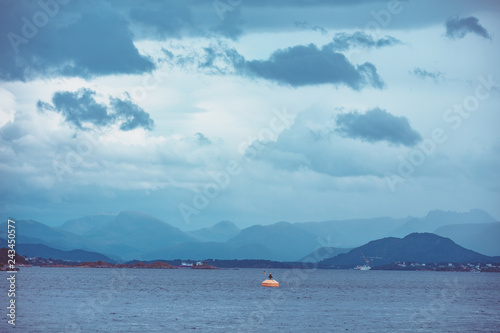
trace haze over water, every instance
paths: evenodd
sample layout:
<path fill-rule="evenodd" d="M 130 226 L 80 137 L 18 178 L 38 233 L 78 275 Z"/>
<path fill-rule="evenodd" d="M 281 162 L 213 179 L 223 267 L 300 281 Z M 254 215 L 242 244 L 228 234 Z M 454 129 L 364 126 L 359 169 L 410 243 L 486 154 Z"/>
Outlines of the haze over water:
<path fill-rule="evenodd" d="M 414 332 L 418 331 L 447 332 L 497 332 L 500 325 L 500 281 L 497 274 L 479 273 L 370 271 L 365 272 L 346 270 L 269 270 L 280 283 L 280 288 L 264 288 L 259 285 L 265 278 L 261 269 L 219 270 L 157 270 L 61 268 L 24 268 L 18 274 L 18 318 L 16 327 L 19 332 L 169 332 L 186 331 L 219 332 L 227 331 L 236 332 L 352 332 Z M 5 279 L 1 278 L 1 289 L 5 289 Z M 5 328 L 6 322 L 2 321 L 0 328 Z"/>

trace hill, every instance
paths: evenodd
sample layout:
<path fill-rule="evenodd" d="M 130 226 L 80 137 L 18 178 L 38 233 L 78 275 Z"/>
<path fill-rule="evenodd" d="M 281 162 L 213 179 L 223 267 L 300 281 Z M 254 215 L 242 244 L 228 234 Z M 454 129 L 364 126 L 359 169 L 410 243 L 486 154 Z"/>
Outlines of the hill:
<path fill-rule="evenodd" d="M 380 266 L 402 261 L 425 263 L 447 262 L 454 263 L 464 263 L 479 262 L 483 263 L 499 261 L 498 257 L 489 257 L 464 248 L 458 245 L 451 240 L 431 233 L 413 233 L 403 238 L 390 237 L 378 240 L 372 241 L 365 245 L 356 248 L 344 254 L 340 254 L 333 258 L 322 261 L 319 265 L 324 268 L 333 267 L 347 268 L 365 264 L 362 254 L 369 259 L 371 266 Z"/>
<path fill-rule="evenodd" d="M 9 261 L 11 258 L 8 256 L 9 252 L 9 248 L 5 247 L 1 247 L 3 248 L 0 248 L 0 268 L 6 266 L 8 271 L 8 265 L 11 264 Z M 15 266 L 25 265 L 29 265 L 25 258 L 18 253 L 16 253 L 14 259 L 15 257 Z"/>

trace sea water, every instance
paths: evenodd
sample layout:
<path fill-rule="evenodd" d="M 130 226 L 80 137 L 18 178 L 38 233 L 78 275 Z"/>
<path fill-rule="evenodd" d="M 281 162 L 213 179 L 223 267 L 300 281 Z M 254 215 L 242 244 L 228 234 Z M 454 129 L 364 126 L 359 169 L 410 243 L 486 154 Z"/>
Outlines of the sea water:
<path fill-rule="evenodd" d="M 488 273 L 368 271 L 340 270 L 297 270 L 267 269 L 280 283 L 280 288 L 263 288 L 260 283 L 266 278 L 261 269 L 209 270 L 179 269 L 175 270 L 145 269 L 51 268 L 23 268 L 16 275 L 16 324 L 14 330 L 7 322 L 7 272 L 1 272 L 2 314 L 0 332 L 266 332 L 500 332 L 500 274 Z"/>

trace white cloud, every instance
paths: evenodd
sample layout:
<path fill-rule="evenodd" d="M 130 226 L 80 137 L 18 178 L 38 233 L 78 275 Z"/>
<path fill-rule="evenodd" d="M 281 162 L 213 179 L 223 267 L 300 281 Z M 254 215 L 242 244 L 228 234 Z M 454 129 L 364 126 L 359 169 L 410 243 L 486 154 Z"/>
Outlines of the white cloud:
<path fill-rule="evenodd" d="M 14 94 L 7 90 L 0 87 L 0 128 L 9 122 L 13 122 L 15 114 L 16 105 L 15 98 Z"/>

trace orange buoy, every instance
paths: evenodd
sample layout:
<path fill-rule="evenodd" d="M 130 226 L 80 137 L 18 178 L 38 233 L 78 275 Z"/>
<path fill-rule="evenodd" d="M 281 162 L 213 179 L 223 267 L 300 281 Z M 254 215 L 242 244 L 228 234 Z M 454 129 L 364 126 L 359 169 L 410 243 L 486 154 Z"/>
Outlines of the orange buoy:
<path fill-rule="evenodd" d="M 279 283 L 275 280 L 274 279 L 270 280 L 272 279 L 268 279 L 262 282 L 262 284 L 263 287 L 279 287 Z"/>

